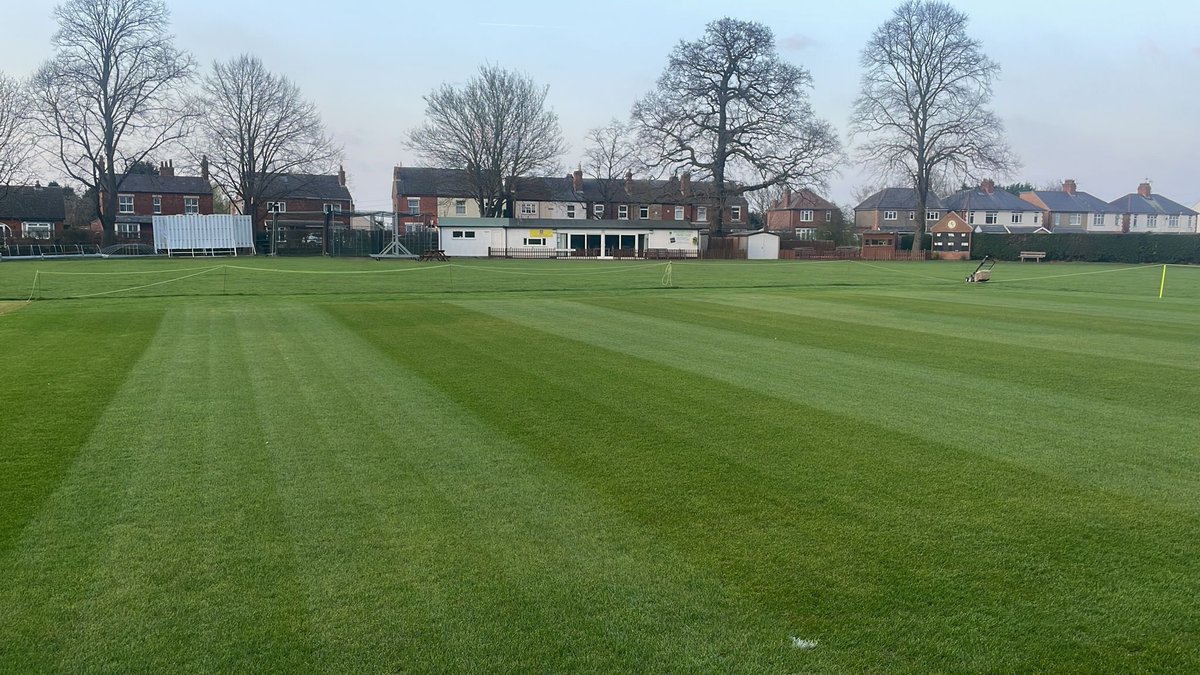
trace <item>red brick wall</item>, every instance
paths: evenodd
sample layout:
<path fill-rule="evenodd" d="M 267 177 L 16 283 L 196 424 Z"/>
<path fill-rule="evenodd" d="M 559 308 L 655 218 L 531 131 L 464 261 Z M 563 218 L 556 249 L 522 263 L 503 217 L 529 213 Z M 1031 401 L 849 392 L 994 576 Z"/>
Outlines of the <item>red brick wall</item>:
<path fill-rule="evenodd" d="M 266 210 L 266 201 L 281 201 L 285 203 L 286 211 L 279 213 L 278 218 L 279 223 L 286 223 L 290 221 L 302 221 L 311 222 L 324 221 L 324 204 L 340 204 L 342 212 L 348 217 L 353 208 L 352 202 L 348 200 L 330 199 L 315 200 L 311 199 L 264 199 L 259 207 L 254 220 L 256 227 L 266 227 L 273 215 Z"/>
<path fill-rule="evenodd" d="M 132 215 L 150 216 L 155 215 L 179 215 L 185 213 L 184 201 L 185 197 L 199 197 L 199 215 L 211 215 L 213 211 L 213 195 L 209 193 L 195 195 L 161 194 L 161 213 L 155 213 L 153 205 L 153 193 L 132 193 L 134 198 L 134 210 Z M 132 194 L 128 192 L 118 192 L 119 195 Z M 102 209 L 104 203 L 102 199 L 101 204 Z"/>

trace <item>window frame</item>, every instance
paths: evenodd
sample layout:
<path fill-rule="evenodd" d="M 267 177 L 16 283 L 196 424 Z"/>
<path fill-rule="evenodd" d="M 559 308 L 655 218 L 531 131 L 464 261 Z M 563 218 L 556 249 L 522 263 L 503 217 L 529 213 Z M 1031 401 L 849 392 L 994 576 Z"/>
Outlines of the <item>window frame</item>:
<path fill-rule="evenodd" d="M 30 221 L 26 222 L 22 221 L 22 237 L 28 239 L 48 240 L 52 239 L 54 230 L 53 223 L 42 221 Z"/>
<path fill-rule="evenodd" d="M 197 215 L 200 213 L 199 202 L 200 201 L 198 196 L 186 196 L 183 198 L 184 206 L 184 214 L 189 215 Z"/>
<path fill-rule="evenodd" d="M 883 221 L 899 221 L 899 211 L 883 211 Z"/>
<path fill-rule="evenodd" d="M 742 222 L 742 211 L 740 205 L 730 206 L 731 218 L 731 222 Z"/>
<path fill-rule="evenodd" d="M 685 220 L 685 207 L 681 206 L 675 206 L 674 215 L 674 220 L 681 221 Z"/>
<path fill-rule="evenodd" d="M 565 211 L 567 219 L 575 219 L 577 211 L 577 204 L 570 203 L 565 205 Z"/>
<path fill-rule="evenodd" d="M 620 204 L 622 205 L 618 205 L 618 220 L 629 220 L 629 205 L 625 204 Z"/>
<path fill-rule="evenodd" d="M 537 216 L 537 204 L 534 202 L 530 202 L 526 201 L 521 203 L 520 210 L 520 216 Z"/>
<path fill-rule="evenodd" d="M 406 197 L 407 215 L 420 215 L 420 197 Z"/>
<path fill-rule="evenodd" d="M 287 213 L 286 205 L 286 201 L 268 201 L 266 204 L 267 213 Z"/>
<path fill-rule="evenodd" d="M 118 214 L 123 214 L 127 215 L 135 213 L 135 199 L 133 194 L 118 194 Z M 128 207 L 126 210 L 126 201 L 127 200 Z"/>
<path fill-rule="evenodd" d="M 649 220 L 650 216 L 650 209 L 649 205 L 640 205 L 638 213 L 639 213 L 639 220 Z"/>
<path fill-rule="evenodd" d="M 814 222 L 815 214 L 814 210 L 810 209 L 805 209 L 800 211 L 800 222 Z"/>
<path fill-rule="evenodd" d="M 466 203 L 466 199 L 455 199 L 453 207 L 456 216 L 465 216 L 467 212 Z"/>
<path fill-rule="evenodd" d="M 152 210 L 154 215 L 162 215 L 162 195 L 153 195 L 152 200 Z"/>
<path fill-rule="evenodd" d="M 696 221 L 699 222 L 708 222 L 707 206 L 697 206 Z"/>

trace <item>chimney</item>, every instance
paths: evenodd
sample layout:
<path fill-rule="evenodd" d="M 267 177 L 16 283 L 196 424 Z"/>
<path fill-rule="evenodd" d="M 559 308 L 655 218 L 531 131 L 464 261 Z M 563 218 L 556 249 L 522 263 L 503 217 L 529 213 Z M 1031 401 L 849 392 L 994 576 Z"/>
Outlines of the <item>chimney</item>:
<path fill-rule="evenodd" d="M 583 173 L 581 168 L 577 168 L 571 175 L 573 188 L 574 192 L 582 192 L 583 188 Z"/>
<path fill-rule="evenodd" d="M 680 187 L 680 183 L 678 175 L 672 174 L 668 180 L 668 194 L 673 194 L 679 191 Z"/>
<path fill-rule="evenodd" d="M 346 187 L 346 176 L 343 165 L 339 165 L 338 173 L 337 174 L 339 186 Z"/>
<path fill-rule="evenodd" d="M 791 208 L 792 200 L 792 191 L 790 186 L 784 186 L 783 197 L 781 207 L 785 209 Z"/>
<path fill-rule="evenodd" d="M 627 171 L 624 177 L 624 185 L 625 191 L 627 195 L 631 195 L 633 190 L 633 175 L 631 171 Z"/>
<path fill-rule="evenodd" d="M 210 176 L 209 171 L 209 166 L 206 154 L 202 156 L 200 163 L 201 177 L 206 181 L 208 181 Z"/>
<path fill-rule="evenodd" d="M 1068 179 L 1064 181 L 1062 191 L 1072 196 L 1076 194 L 1077 186 L 1075 179 Z"/>
<path fill-rule="evenodd" d="M 994 193 L 995 189 L 995 184 L 993 179 L 984 179 L 981 183 L 981 189 L 984 193 L 989 194 Z"/>
<path fill-rule="evenodd" d="M 159 175 L 165 177 L 174 177 L 174 171 L 173 166 L 170 161 L 161 162 L 159 170 Z"/>
<path fill-rule="evenodd" d="M 1151 184 L 1147 181 L 1140 184 L 1137 191 L 1140 196 L 1144 198 L 1150 198 L 1152 194 Z"/>
<path fill-rule="evenodd" d="M 691 176 L 690 171 L 684 171 L 680 177 L 680 193 L 684 196 L 689 196 L 690 192 L 690 182 Z"/>

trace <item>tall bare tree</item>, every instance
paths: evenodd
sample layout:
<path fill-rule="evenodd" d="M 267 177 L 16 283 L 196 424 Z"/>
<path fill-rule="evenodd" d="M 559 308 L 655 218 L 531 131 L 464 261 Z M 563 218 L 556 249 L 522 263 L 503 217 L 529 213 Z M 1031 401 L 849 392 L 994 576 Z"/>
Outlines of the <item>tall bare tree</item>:
<path fill-rule="evenodd" d="M 169 32 L 169 10 L 162 0 L 68 0 L 53 10 L 59 27 L 52 40 L 57 53 L 35 73 L 31 83 L 41 143 L 73 179 L 95 191 L 106 244 L 113 241 L 119 189 L 123 176 L 119 168 L 145 159 L 151 153 L 188 133 L 195 114 L 183 102 L 182 90 L 194 72 L 193 58 L 177 49 Z"/>
<path fill-rule="evenodd" d="M 688 170 L 701 179 L 712 178 L 719 205 L 714 230 L 721 231 L 724 207 L 732 197 L 782 184 L 799 188 L 824 184 L 840 159 L 840 144 L 830 124 L 815 117 L 807 96 L 813 80 L 806 70 L 780 59 L 772 31 L 762 24 L 726 18 L 710 23 L 700 40 L 680 42 L 673 50 L 654 90 L 635 104 L 632 115 L 642 145 L 652 150 L 654 164 Z M 732 181 L 734 176 L 752 176 L 746 184 Z"/>
<path fill-rule="evenodd" d="M 864 71 L 860 92 L 851 117 L 851 136 L 865 139 L 857 151 L 863 162 L 875 166 L 883 177 L 906 180 L 916 190 L 917 232 L 913 240 L 914 253 L 921 247 L 928 196 L 937 180 L 975 180 L 983 174 L 1007 175 L 1017 164 L 1005 140 L 1002 123 L 988 107 L 992 96 L 992 85 L 1000 66 L 983 53 L 981 43 L 967 34 L 968 16 L 943 1 L 908 0 L 895 9 L 893 16 L 876 30 L 859 57 Z"/>
<path fill-rule="evenodd" d="M 4 197 L 9 186 L 26 180 L 32 152 L 32 146 L 28 122 L 21 113 L 24 108 L 25 95 L 21 84 L 16 80 L 0 72 L 0 198 Z"/>
<path fill-rule="evenodd" d="M 636 171 L 640 164 L 631 126 L 613 118 L 608 124 L 590 130 L 586 136 L 587 146 L 585 150 L 584 172 L 595 180 L 598 196 L 607 207 L 614 202 L 622 190 L 625 175 Z M 589 217 L 601 218 L 593 211 L 589 211 Z M 611 217 L 611 213 L 604 216 Z"/>
<path fill-rule="evenodd" d="M 239 213 L 255 215 L 263 198 L 270 196 L 273 183 L 283 173 L 324 173 L 332 170 L 341 156 L 341 150 L 328 135 L 315 105 L 303 97 L 298 87 L 287 78 L 269 72 L 258 57 L 244 54 L 225 63 L 217 62 L 204 81 L 198 103 L 203 112 L 200 122 L 200 138 L 193 151 L 196 158 L 207 157 L 211 179 Z"/>
<path fill-rule="evenodd" d="M 540 172 L 553 173 L 558 171 L 558 159 L 566 150 L 556 113 L 546 107 L 548 88 L 538 86 L 529 76 L 485 64 L 477 75 L 461 87 L 445 84 L 424 97 L 426 104 L 426 122 L 410 133 L 409 145 L 426 161 L 438 167 L 466 169 L 467 187 L 484 217 L 498 217 L 511 210 L 514 188 L 510 181 Z"/>

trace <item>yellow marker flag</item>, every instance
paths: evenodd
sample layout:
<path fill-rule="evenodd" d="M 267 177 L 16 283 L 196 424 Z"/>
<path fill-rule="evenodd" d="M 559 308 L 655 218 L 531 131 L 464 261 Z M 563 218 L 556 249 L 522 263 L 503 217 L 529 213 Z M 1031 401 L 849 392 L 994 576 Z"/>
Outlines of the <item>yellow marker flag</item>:
<path fill-rule="evenodd" d="M 1162 267 L 1162 278 L 1160 284 L 1160 288 L 1159 299 L 1162 299 L 1164 295 L 1165 285 L 1165 280 L 1167 268 L 1166 263 Z"/>

